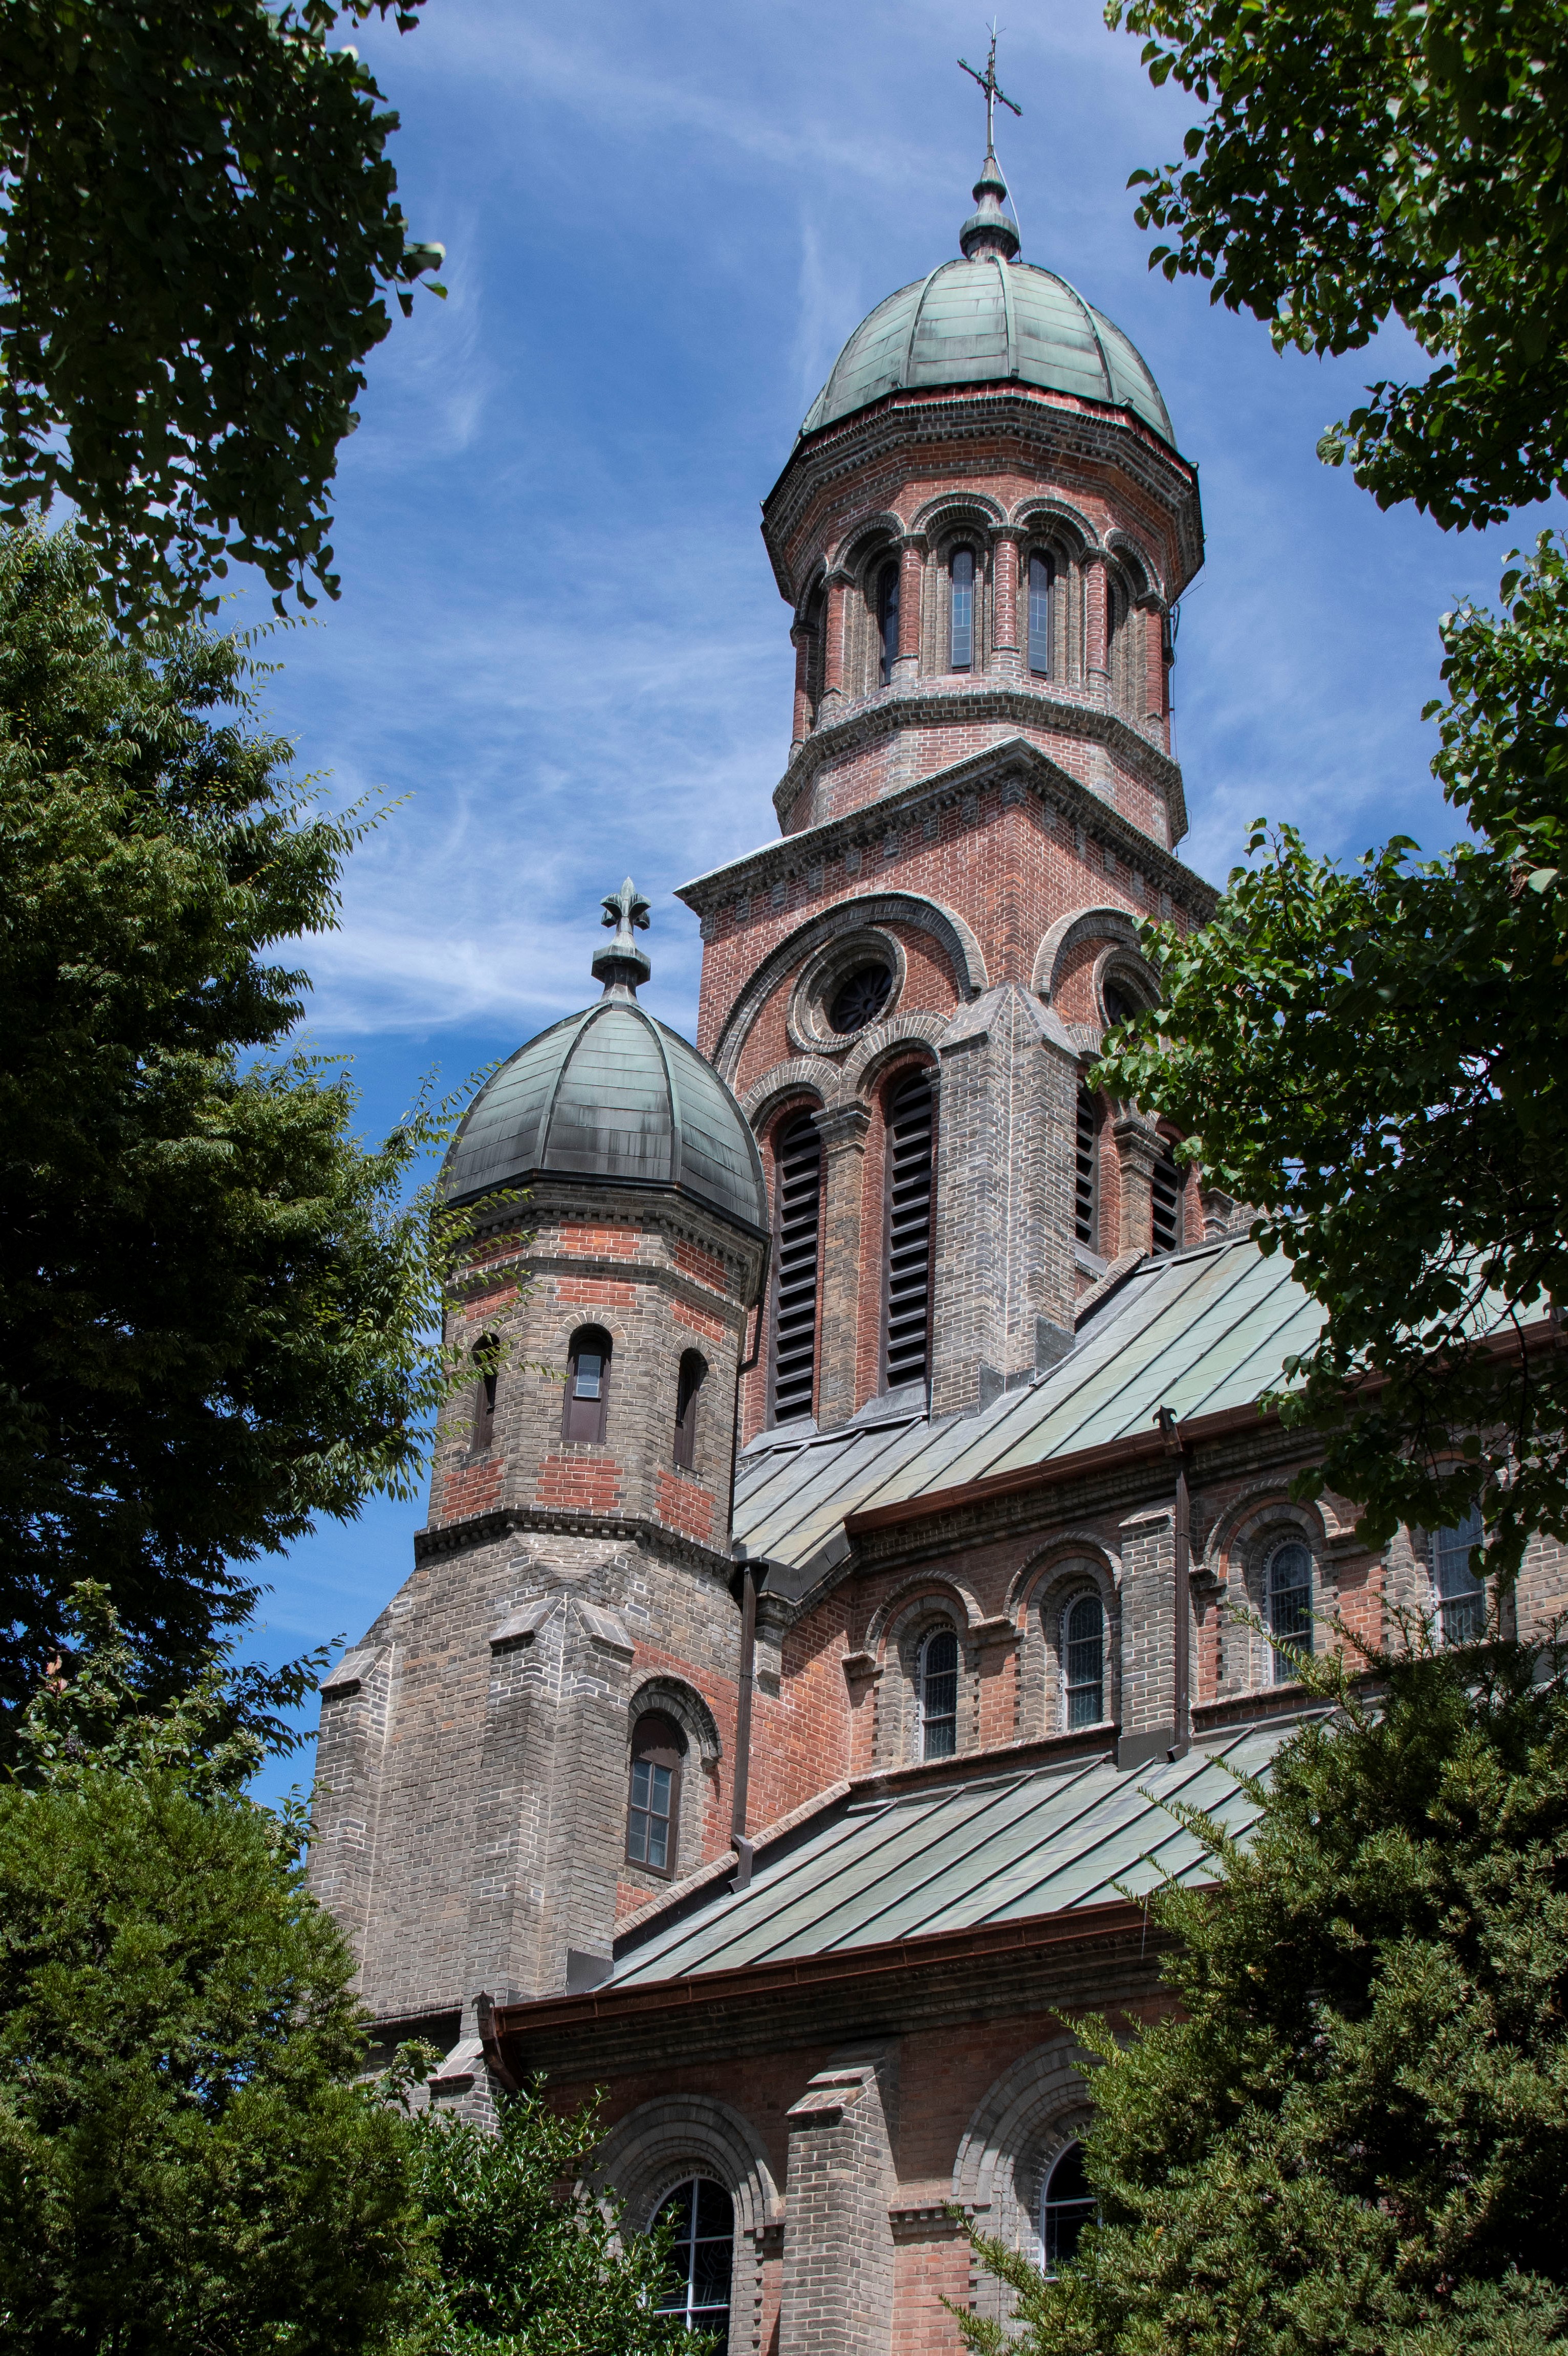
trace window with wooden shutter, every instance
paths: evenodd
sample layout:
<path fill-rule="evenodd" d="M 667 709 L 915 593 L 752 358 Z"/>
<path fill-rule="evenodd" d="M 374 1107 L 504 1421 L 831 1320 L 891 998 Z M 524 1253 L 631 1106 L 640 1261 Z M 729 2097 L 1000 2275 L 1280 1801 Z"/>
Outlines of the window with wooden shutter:
<path fill-rule="evenodd" d="M 899 1086 L 889 1102 L 886 1119 L 887 1212 L 887 1253 L 884 1323 L 884 1366 L 886 1387 L 928 1379 L 929 1354 L 934 1101 L 929 1071 L 921 1070 Z"/>
<path fill-rule="evenodd" d="M 773 1329 L 773 1413 L 775 1423 L 813 1415 L 815 1404 L 822 1149 L 820 1137 L 811 1115 L 805 1114 L 788 1124 L 774 1147 L 777 1242 Z"/>
<path fill-rule="evenodd" d="M 574 1333 L 570 1345 L 566 1393 L 563 1404 L 562 1438 L 569 1441 L 603 1442 L 606 1434 L 612 1343 L 609 1333 L 595 1326 L 586 1326 Z"/>

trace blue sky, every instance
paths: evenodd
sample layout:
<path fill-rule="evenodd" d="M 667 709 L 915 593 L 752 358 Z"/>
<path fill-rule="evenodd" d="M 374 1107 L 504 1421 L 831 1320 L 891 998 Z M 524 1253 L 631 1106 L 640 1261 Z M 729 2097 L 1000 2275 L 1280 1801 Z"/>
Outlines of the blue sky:
<path fill-rule="evenodd" d="M 629 869 L 654 903 L 652 1008 L 682 1030 L 694 1029 L 699 941 L 672 887 L 773 833 L 770 796 L 787 750 L 794 655 L 758 530 L 758 509 L 841 342 L 876 301 L 953 252 L 983 148 L 983 104 L 954 59 L 984 60 L 979 8 L 926 0 L 714 6 L 684 0 L 585 0 L 549 14 L 509 0 L 428 0 L 417 32 L 366 27 L 357 40 L 403 120 L 393 153 L 413 232 L 446 243 L 446 303 L 423 295 L 379 351 L 340 471 L 335 537 L 344 596 L 272 640 L 272 716 L 336 798 L 379 794 L 398 806 L 351 865 L 339 932 L 309 945 L 314 1044 L 355 1057 L 368 1128 L 394 1119 L 428 1070 L 449 1087 L 588 998 L 597 900 Z M 1163 388 L 1182 451 L 1200 465 L 1209 561 L 1182 609 L 1175 720 L 1193 829 L 1181 855 L 1221 882 L 1256 813 L 1293 819 L 1317 849 L 1349 855 L 1399 830 L 1435 848 L 1451 837 L 1418 712 L 1436 686 L 1438 616 L 1464 594 L 1492 599 L 1503 553 L 1554 517 L 1541 509 L 1485 537 L 1445 535 L 1414 513 L 1386 514 L 1314 455 L 1317 438 L 1371 376 L 1408 365 L 1402 337 L 1337 364 L 1274 356 L 1264 329 L 1149 273 L 1126 176 L 1178 153 L 1191 103 L 1147 84 L 1133 38 L 1106 31 L 1094 0 L 1054 0 L 1004 25 L 998 70 L 1025 112 L 998 133 L 1028 257 L 1060 270 L 1135 338 Z M 405 1575 L 418 1509 L 379 1503 L 350 1528 L 325 1527 L 273 1566 L 256 1647 L 276 1658 L 339 1631 L 354 1637 Z M 259 618 L 265 600 L 241 594 L 229 612 Z"/>

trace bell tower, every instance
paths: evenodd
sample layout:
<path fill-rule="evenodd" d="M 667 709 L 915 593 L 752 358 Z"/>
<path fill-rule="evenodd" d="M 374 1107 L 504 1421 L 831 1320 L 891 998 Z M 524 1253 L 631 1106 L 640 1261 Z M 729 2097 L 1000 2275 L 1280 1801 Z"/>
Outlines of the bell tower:
<path fill-rule="evenodd" d="M 705 942 L 699 1044 L 739 1098 L 762 1144 L 776 1248 L 763 1355 L 744 1398 L 746 1438 L 920 1414 L 965 1415 L 1051 1365 L 1069 1347 L 1078 1302 L 1120 1259 L 1201 1239 L 1203 1209 L 1137 1108 L 1093 1098 L 1083 1085 L 1106 1024 L 1155 987 L 1136 942 L 1139 919 L 1201 922 L 1214 895 L 1175 855 L 1188 819 L 1169 734 L 1174 606 L 1203 560 L 1199 490 L 1150 369 L 1124 333 L 1055 272 L 1024 262 L 990 138 L 957 254 L 879 304 L 844 345 L 764 505 L 763 529 L 797 656 L 791 745 L 774 798 L 781 840 L 683 888 Z M 979 85 L 997 103 L 993 54 Z"/>

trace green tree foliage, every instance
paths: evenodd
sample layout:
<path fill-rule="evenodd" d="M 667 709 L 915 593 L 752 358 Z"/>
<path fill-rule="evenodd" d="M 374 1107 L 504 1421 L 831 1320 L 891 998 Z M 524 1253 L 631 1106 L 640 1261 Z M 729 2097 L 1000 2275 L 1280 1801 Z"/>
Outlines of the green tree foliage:
<path fill-rule="evenodd" d="M 1322 1459 L 1297 1494 L 1328 1485 L 1361 1503 L 1363 1537 L 1381 1545 L 1402 1521 L 1453 1526 L 1479 1501 L 1492 1538 L 1491 1567 L 1511 1575 L 1532 1530 L 1568 1537 L 1568 1358 L 1536 1344 L 1568 1288 L 1568 566 L 1561 545 L 1543 536 L 1531 563 L 1505 576 L 1503 618 L 1467 606 L 1446 618 L 1437 776 L 1473 835 L 1444 860 L 1420 862 L 1402 839 L 1348 871 L 1313 858 L 1287 828 L 1265 862 L 1233 873 L 1212 923 L 1190 936 L 1148 926 L 1143 937 L 1167 995 L 1161 1012 L 1113 1036 L 1101 1081 L 1175 1120 L 1211 1183 L 1261 1210 L 1253 1229 L 1266 1252 L 1283 1250 L 1327 1314 L 1319 1342 L 1293 1362 L 1280 1404 L 1287 1420 L 1322 1430 Z"/>
<path fill-rule="evenodd" d="M 327 48 L 337 20 L 392 13 L 404 30 L 418 22 L 414 0 L 8 0 L 0 27 L 0 520 L 20 525 L 30 502 L 69 498 L 122 617 L 193 611 L 208 582 L 233 559 L 259 564 L 281 605 L 291 586 L 308 605 L 310 579 L 336 596 L 327 499 L 341 440 L 353 429 L 366 355 L 389 330 L 382 290 L 393 286 L 406 313 L 413 282 L 440 260 L 440 248 L 411 241 L 386 149 L 398 121 L 352 48 Z"/>
<path fill-rule="evenodd" d="M 1333 1661 L 1300 1665 L 1334 1711 L 1289 1740 L 1255 1797 L 1261 1815 L 1244 1848 L 1196 1812 L 1183 1816 L 1211 1854 L 1221 1895 L 1169 1887 L 1153 1900 L 1154 1917 L 1175 1942 L 1164 1973 L 1179 2009 L 1119 2044 L 1102 2021 L 1084 2032 L 1100 2059 L 1085 2158 L 1101 2211 L 1056 2283 L 980 2236 L 976 2246 L 1018 2293 L 1023 2356 L 1560 2356 L 1568 2346 L 1568 2250 L 1561 2225 L 1568 2159 L 1568 1707 L 1560 1656 L 1543 1684 L 1533 1649 L 1507 1645 L 1370 1658 L 1384 1697 L 1369 1709 Z M 999 2351 L 1004 2337 L 982 2319 L 959 2317 L 971 2349 Z"/>
<path fill-rule="evenodd" d="M 79 541 L 23 531 L 0 540 L 0 1126 L 7 1148 L 0 1170 L 0 1703 L 14 1714 L 64 1638 L 64 1597 L 83 1574 L 103 1581 L 151 1672 L 178 1683 L 205 1662 L 214 1628 L 242 1617 L 258 1593 L 240 1568 L 302 1533 L 318 1512 L 351 1515 L 377 1486 L 408 1496 L 422 1468 L 421 1421 L 443 1388 L 432 1334 L 448 1237 L 421 1199 L 402 1203 L 411 1168 L 440 1126 L 421 1109 L 373 1151 L 354 1139 L 354 1094 L 342 1070 L 280 1051 L 300 1012 L 304 977 L 266 958 L 272 945 L 334 923 L 339 868 L 358 825 L 323 814 L 288 777 L 289 746 L 255 726 L 258 670 L 239 643 L 190 627 L 139 647 L 116 639 L 101 609 L 95 565 Z"/>
<path fill-rule="evenodd" d="M 581 2174 L 596 2141 L 597 2106 L 592 2102 L 568 2115 L 551 2109 L 538 2083 L 504 2101 L 494 2134 L 467 2122 L 425 2111 L 410 2123 L 413 2179 L 432 2241 L 423 2313 L 400 2350 L 400 2356 L 699 2356 L 709 2342 L 688 2332 L 678 2316 L 658 2312 L 666 2281 L 667 2234 L 640 2234 L 624 2228 L 617 2203 L 588 2194 Z"/>
<path fill-rule="evenodd" d="M 1361 348 L 1392 315 L 1436 364 L 1421 383 L 1385 381 L 1318 445 L 1386 506 L 1412 498 L 1445 526 L 1486 524 L 1568 482 L 1568 154 L 1561 132 L 1568 103 L 1568 13 L 1559 0 L 1108 0 L 1106 21 L 1147 37 L 1143 56 L 1157 86 L 1173 79 L 1209 111 L 1186 134 L 1184 162 L 1136 173 L 1139 224 L 1176 231 L 1176 242 L 1156 248 L 1150 264 L 1211 280 L 1213 298 L 1264 320 L 1277 346 L 1329 354 Z"/>
<path fill-rule="evenodd" d="M 90 1663 L 80 1677 L 47 1685 L 26 1717 L 21 1772 L 0 1790 L 0 2341 L 18 2356 L 244 2356 L 275 2350 L 337 2356 L 384 2344 L 406 2308 L 423 2235 L 410 2185 L 405 2122 L 357 2080 L 366 2055 L 362 2009 L 348 1989 L 354 1961 L 334 1922 L 305 1894 L 287 1827 L 236 1794 L 272 1708 L 293 1697 L 291 1677 L 246 1681 L 213 1663 L 197 1690 L 161 1712 L 136 1682 L 132 1656 L 97 1592 L 77 1597 Z"/>

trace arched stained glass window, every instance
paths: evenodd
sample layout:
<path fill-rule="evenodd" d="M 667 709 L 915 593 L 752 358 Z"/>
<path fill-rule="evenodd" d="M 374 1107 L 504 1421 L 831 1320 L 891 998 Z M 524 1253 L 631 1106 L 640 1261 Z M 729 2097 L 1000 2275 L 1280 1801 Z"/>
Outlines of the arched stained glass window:
<path fill-rule="evenodd" d="M 1469 1566 L 1470 1550 L 1482 1542 L 1483 1527 L 1480 1511 L 1474 1507 L 1457 1526 L 1433 1534 L 1433 1572 L 1442 1638 L 1448 1644 L 1477 1642 L 1484 1631 L 1486 1616 L 1485 1585 L 1474 1576 Z"/>
<path fill-rule="evenodd" d="M 1294 1539 L 1277 1547 L 1270 1558 L 1267 1569 L 1266 1592 L 1268 1625 L 1272 1633 L 1309 1652 L 1312 1644 L 1311 1593 L 1313 1560 L 1308 1547 Z M 1272 1655 L 1273 1679 L 1275 1684 L 1293 1682 L 1298 1673 L 1291 1655 L 1275 1649 Z"/>
<path fill-rule="evenodd" d="M 1099 1596 L 1088 1592 L 1072 1600 L 1065 1610 L 1063 1630 L 1062 1662 L 1068 1729 L 1100 1724 L 1104 1717 L 1104 1612 Z"/>
<path fill-rule="evenodd" d="M 930 1283 L 934 1130 L 934 1103 L 929 1070 L 922 1069 L 900 1085 L 889 1103 L 886 1119 L 887 1250 L 884 1352 L 887 1387 L 927 1379 L 929 1360 Z"/>
<path fill-rule="evenodd" d="M 938 1629 L 924 1640 L 920 1657 L 920 1692 L 922 1724 L 922 1758 L 928 1760 L 952 1757 L 956 1750 L 958 1652 L 956 1634 L 950 1629 Z"/>
<path fill-rule="evenodd" d="M 822 1153 L 820 1136 L 809 1113 L 787 1124 L 774 1149 L 777 1242 L 774 1312 L 773 1405 L 775 1423 L 810 1416 L 814 1413 Z"/>
<path fill-rule="evenodd" d="M 1051 598 L 1054 577 L 1054 562 L 1048 553 L 1037 552 L 1029 557 L 1028 578 L 1028 641 L 1029 670 L 1037 676 L 1049 676 L 1051 666 Z"/>
<path fill-rule="evenodd" d="M 674 2230 L 666 2289 L 658 2303 L 661 2310 L 677 2314 L 690 2331 L 714 2335 L 716 2356 L 724 2356 L 727 2350 L 733 2249 L 733 2205 L 730 2195 L 719 2185 L 705 2178 L 691 2178 L 675 2189 L 661 2204 L 655 2223 L 670 2223 Z"/>
<path fill-rule="evenodd" d="M 1047 2179 L 1042 2204 L 1041 2240 L 1045 2276 L 1054 2278 L 1061 2265 L 1073 2258 L 1083 2227 L 1094 2219 L 1095 2203 L 1084 2167 L 1082 2145 L 1075 2141 L 1067 2146 L 1057 2158 Z"/>
<path fill-rule="evenodd" d="M 972 549 L 961 548 L 954 552 L 950 563 L 950 668 L 955 670 L 972 669 L 974 658 L 976 558 Z"/>
<path fill-rule="evenodd" d="M 880 642 L 880 683 L 885 686 L 891 682 L 894 663 L 898 659 L 900 625 L 900 565 L 894 561 L 883 565 L 878 577 L 876 603 Z"/>

